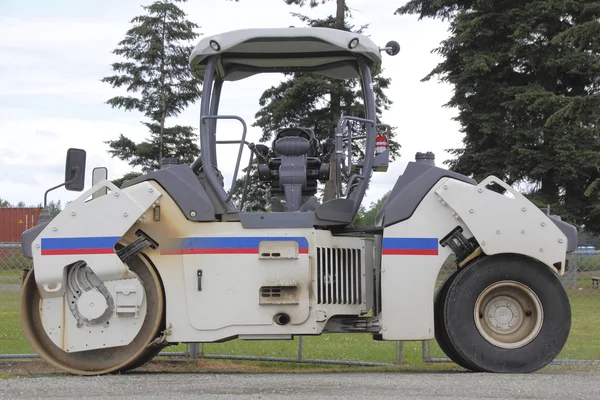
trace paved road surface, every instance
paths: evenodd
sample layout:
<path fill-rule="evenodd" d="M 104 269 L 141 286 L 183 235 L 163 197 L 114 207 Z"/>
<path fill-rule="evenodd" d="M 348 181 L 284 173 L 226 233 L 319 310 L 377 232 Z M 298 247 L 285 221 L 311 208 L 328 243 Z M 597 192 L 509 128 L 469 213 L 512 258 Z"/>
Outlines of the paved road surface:
<path fill-rule="evenodd" d="M 473 399 L 570 399 L 600 399 L 600 372 L 560 372 L 519 375 L 480 374 L 458 372 L 454 373 L 401 373 L 308 373 L 286 374 L 175 374 L 144 373 L 121 376 L 20 378 L 0 380 L 0 399 L 83 399 L 112 400 L 145 398 L 150 399 L 196 399 L 200 397 L 220 399 L 370 399 L 409 399 L 413 400 L 428 399 L 460 400 Z"/>

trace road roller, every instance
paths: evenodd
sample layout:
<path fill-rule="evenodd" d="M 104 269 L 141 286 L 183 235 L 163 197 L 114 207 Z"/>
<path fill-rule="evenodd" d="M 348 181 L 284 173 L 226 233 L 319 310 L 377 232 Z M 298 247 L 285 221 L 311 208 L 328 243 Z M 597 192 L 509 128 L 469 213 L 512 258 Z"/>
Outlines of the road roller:
<path fill-rule="evenodd" d="M 199 127 L 201 154 L 191 165 L 176 159 L 162 159 L 162 166 L 116 187 L 102 168 L 94 169 L 91 187 L 85 188 L 86 150 L 68 148 L 64 182 L 60 186 L 83 193 L 52 219 L 47 214 L 22 236 L 22 252 L 33 260 L 33 267 L 24 278 L 20 313 L 23 331 L 32 347 L 46 362 L 75 375 L 94 375 L 128 371 L 145 364 L 167 346 L 180 343 L 210 343 L 231 340 L 288 340 L 301 336 L 329 333 L 366 334 L 379 341 L 418 341 L 435 339 L 449 358 L 470 372 L 525 373 L 541 369 L 557 356 L 568 338 L 571 322 L 570 301 L 559 280 L 568 267 L 568 254 L 577 248 L 577 228 L 538 208 L 511 185 L 492 175 L 480 181 L 434 165 L 433 153 L 418 153 L 398 178 L 377 216 L 375 226 L 356 228 L 352 224 L 374 173 L 386 173 L 389 162 L 389 127 L 378 120 L 373 75 L 380 71 L 383 54 L 397 55 L 401 47 L 394 41 L 381 48 L 365 35 L 326 28 L 239 29 L 201 39 L 188 57 L 191 73 L 203 82 Z M 241 80 L 267 73 L 317 74 L 332 79 L 355 81 L 365 109 L 358 115 L 342 115 L 332 132 L 319 132 L 320 126 L 280 126 L 271 143 L 251 143 L 246 139 L 247 123 L 239 116 L 218 113 L 223 89 Z M 270 188 L 267 212 L 245 212 L 248 185 L 253 177 Z M 217 145 L 238 149 L 231 186 L 226 185 L 217 158 Z M 225 120 L 240 127 L 239 140 L 224 140 L 218 125 Z M 452 262 L 452 272 L 440 287 L 436 283 L 445 262 Z M 246 168 L 244 188 L 234 191 L 239 168 Z"/>

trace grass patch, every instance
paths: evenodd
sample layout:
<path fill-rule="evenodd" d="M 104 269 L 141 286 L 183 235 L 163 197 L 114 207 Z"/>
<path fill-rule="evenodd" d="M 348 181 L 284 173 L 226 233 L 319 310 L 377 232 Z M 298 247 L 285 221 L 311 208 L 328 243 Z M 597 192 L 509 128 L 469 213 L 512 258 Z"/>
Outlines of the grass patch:
<path fill-rule="evenodd" d="M 600 274 L 588 269 L 577 274 L 577 287 L 567 289 L 572 309 L 572 322 L 571 333 L 566 345 L 557 358 L 561 359 L 600 360 L 600 343 L 598 332 L 600 328 L 600 288 L 592 288 L 590 276 Z M 316 359 L 386 363 L 395 363 L 397 359 L 397 342 L 375 342 L 369 334 L 356 334 L 327 334 L 319 336 L 304 336 L 302 346 L 304 360 Z M 26 354 L 34 352 L 23 336 L 19 319 L 19 311 L 20 295 L 15 286 L 20 283 L 20 270 L 0 270 L 0 354 Z M 201 345 L 203 354 L 285 358 L 298 358 L 299 338 L 288 341 L 247 341 L 235 340 L 223 343 L 210 343 Z M 404 362 L 410 364 L 422 363 L 422 342 L 404 342 Z M 446 358 L 435 341 L 430 341 L 430 355 L 434 358 Z M 166 351 L 182 352 L 186 350 L 186 345 L 170 346 Z M 439 281 L 443 279 L 447 273 L 442 270 Z"/>

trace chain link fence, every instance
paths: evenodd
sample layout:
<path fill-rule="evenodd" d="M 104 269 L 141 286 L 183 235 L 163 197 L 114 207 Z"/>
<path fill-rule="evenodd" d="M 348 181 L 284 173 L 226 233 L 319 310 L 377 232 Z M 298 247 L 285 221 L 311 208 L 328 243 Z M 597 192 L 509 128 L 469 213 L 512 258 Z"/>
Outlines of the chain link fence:
<path fill-rule="evenodd" d="M 251 341 L 233 340 L 228 342 L 171 346 L 165 349 L 161 355 L 196 358 L 217 358 L 221 359 L 289 361 L 347 364 L 371 365 L 449 361 L 434 340 L 423 342 L 394 342 L 374 341 L 371 335 L 354 333 L 298 337 L 288 341 Z M 579 251 L 570 256 L 570 268 L 561 280 L 569 296 L 572 309 L 572 326 L 569 340 L 556 360 L 600 360 L 600 343 L 598 331 L 600 324 L 600 251 Z M 21 280 L 23 270 L 31 268 L 31 260 L 24 257 L 18 243 L 0 243 L 0 358 L 37 357 L 22 333 L 19 317 Z M 454 269 L 453 262 L 446 262 L 438 277 L 438 286 Z"/>

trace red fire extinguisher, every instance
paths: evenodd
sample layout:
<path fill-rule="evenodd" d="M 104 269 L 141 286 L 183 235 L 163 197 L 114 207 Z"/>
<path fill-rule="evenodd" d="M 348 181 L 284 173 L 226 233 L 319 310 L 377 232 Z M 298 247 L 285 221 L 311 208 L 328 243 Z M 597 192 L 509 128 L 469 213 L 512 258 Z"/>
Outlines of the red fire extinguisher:
<path fill-rule="evenodd" d="M 375 155 L 378 155 L 384 152 L 388 147 L 388 142 L 385 136 L 381 134 L 378 134 L 376 138 Z"/>

